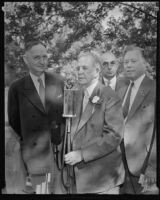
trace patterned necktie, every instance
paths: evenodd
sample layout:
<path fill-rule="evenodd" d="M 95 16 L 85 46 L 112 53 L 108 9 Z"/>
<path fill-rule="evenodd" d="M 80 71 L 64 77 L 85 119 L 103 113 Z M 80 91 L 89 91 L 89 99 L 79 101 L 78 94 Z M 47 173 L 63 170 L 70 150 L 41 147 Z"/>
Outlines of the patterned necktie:
<path fill-rule="evenodd" d="M 87 90 L 84 91 L 83 105 L 83 113 L 84 111 L 89 99 L 89 95 Z"/>
<path fill-rule="evenodd" d="M 128 91 L 128 92 L 123 108 L 123 113 L 125 119 L 128 114 L 130 102 L 130 98 L 132 89 L 134 85 L 134 82 L 132 82 L 129 87 L 130 87 Z"/>
<path fill-rule="evenodd" d="M 36 79 L 38 80 L 39 84 L 39 95 L 42 103 L 45 109 L 45 89 L 41 78 Z"/>

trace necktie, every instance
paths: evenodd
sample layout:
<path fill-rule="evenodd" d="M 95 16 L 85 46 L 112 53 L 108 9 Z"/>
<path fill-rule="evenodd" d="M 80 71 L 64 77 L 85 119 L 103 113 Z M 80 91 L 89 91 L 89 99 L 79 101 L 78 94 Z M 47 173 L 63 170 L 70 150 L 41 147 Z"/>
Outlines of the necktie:
<path fill-rule="evenodd" d="M 84 91 L 83 105 L 83 113 L 84 111 L 89 99 L 89 95 L 87 90 Z"/>
<path fill-rule="evenodd" d="M 107 82 L 107 86 L 112 87 L 110 85 L 111 81 L 109 79 Z"/>
<path fill-rule="evenodd" d="M 111 81 L 106 79 L 105 81 L 105 85 L 110 87 L 110 85 Z"/>
<path fill-rule="evenodd" d="M 123 112 L 124 117 L 125 119 L 128 114 L 130 102 L 130 98 L 132 89 L 134 85 L 134 83 L 133 81 L 130 85 L 130 88 L 129 88 L 125 103 L 124 102 L 123 111 Z"/>
<path fill-rule="evenodd" d="M 45 89 L 41 78 L 38 78 L 39 86 L 39 95 L 42 103 L 45 109 Z"/>

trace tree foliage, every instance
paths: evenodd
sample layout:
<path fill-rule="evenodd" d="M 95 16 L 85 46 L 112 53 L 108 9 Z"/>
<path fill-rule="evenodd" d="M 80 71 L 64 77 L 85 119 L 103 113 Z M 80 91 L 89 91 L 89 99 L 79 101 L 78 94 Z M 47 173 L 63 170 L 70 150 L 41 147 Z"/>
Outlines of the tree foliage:
<path fill-rule="evenodd" d="M 13 66 L 19 73 L 25 70 L 22 57 L 24 49 L 24 44 L 31 39 L 40 39 L 46 43 L 49 54 L 49 67 L 55 66 L 55 70 L 65 69 L 64 65 L 73 65 L 72 61 L 75 61 L 80 51 L 88 49 L 103 52 L 107 50 L 111 50 L 119 56 L 121 56 L 123 48 L 128 44 L 134 43 L 143 48 L 144 48 L 150 65 L 150 71 L 155 73 L 156 63 L 157 30 L 157 22 L 158 2 L 126 2 L 128 3 L 120 2 L 4 2 L 5 28 L 5 66 Z M 108 16 L 108 12 L 118 7 L 122 17 L 117 18 L 113 16 Z M 103 27 L 102 22 L 108 17 L 106 27 Z"/>

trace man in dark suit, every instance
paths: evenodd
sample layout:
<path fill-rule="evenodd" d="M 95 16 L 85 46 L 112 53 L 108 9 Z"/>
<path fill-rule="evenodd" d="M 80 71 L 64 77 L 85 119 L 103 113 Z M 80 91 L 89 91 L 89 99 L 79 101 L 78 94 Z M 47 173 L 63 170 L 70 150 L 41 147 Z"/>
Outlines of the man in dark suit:
<path fill-rule="evenodd" d="M 39 185 L 39 177 L 44 177 L 45 174 L 51 171 L 51 165 L 53 168 L 53 158 L 51 146 L 50 138 L 52 138 L 52 143 L 59 144 L 61 139 L 61 129 L 63 106 L 63 80 L 59 75 L 51 74 L 44 71 L 47 69 L 47 63 L 48 59 L 47 55 L 47 51 L 44 45 L 40 42 L 35 41 L 33 42 L 29 42 L 26 46 L 24 60 L 29 70 L 29 74 L 26 76 L 14 82 L 9 89 L 8 102 L 8 116 L 10 125 L 19 136 L 23 142 L 21 142 L 22 156 L 25 164 L 26 162 L 27 170 L 32 177 L 33 185 L 34 189 L 37 183 Z M 51 129 L 53 130 L 52 135 L 51 134 Z"/>
<path fill-rule="evenodd" d="M 130 172 L 134 175 L 139 175 L 144 161 L 150 146 L 153 131 L 154 121 L 155 104 L 156 92 L 156 88 L 155 81 L 148 78 L 145 73 L 146 71 L 146 61 L 144 57 L 143 50 L 140 48 L 132 45 L 127 47 L 124 53 L 124 68 L 126 77 L 130 79 L 130 83 L 128 87 L 127 86 L 119 88 L 119 94 L 123 100 L 123 110 L 125 119 L 124 136 L 124 141 L 126 156 L 127 161 Z M 147 169 L 145 173 L 145 177 L 142 185 L 145 184 L 148 188 L 150 190 L 156 191 L 156 138 L 154 142 L 149 160 L 147 164 Z M 122 188 L 123 193 L 130 193 L 127 188 Z"/>
<path fill-rule="evenodd" d="M 117 73 L 119 65 L 118 66 L 118 61 L 116 57 L 112 52 L 109 51 L 103 54 L 102 55 L 102 75 L 101 80 L 103 85 L 110 86 L 114 91 L 118 91 L 119 89 L 120 88 L 127 84 L 128 84 L 128 80 L 124 77 L 119 77 Z"/>
<path fill-rule="evenodd" d="M 75 177 L 75 187 L 73 193 L 86 193 L 109 194 L 119 194 L 119 185 L 123 182 L 124 176 L 124 171 L 121 154 L 119 147 L 122 138 L 123 116 L 120 99 L 112 89 L 103 85 L 99 81 L 99 75 L 101 67 L 97 56 L 90 52 L 87 52 L 79 56 L 78 63 L 78 79 L 81 89 L 77 93 L 75 98 L 76 110 L 76 117 L 72 119 L 71 132 L 71 139 L 72 151 L 65 155 L 65 163 L 74 167 Z M 84 91 L 84 97 L 82 96 Z"/>

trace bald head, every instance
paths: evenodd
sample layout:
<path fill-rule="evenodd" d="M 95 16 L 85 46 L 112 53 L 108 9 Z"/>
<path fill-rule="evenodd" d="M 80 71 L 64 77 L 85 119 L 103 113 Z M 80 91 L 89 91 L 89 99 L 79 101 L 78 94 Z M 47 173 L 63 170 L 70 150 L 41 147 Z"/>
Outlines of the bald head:
<path fill-rule="evenodd" d="M 97 56 L 94 52 L 81 52 L 81 54 L 79 54 L 78 59 L 78 60 L 82 57 L 89 57 L 90 59 L 91 61 L 92 59 L 93 65 L 99 65 L 100 69 L 101 67 L 101 62 L 99 56 L 98 58 L 98 54 Z"/>

